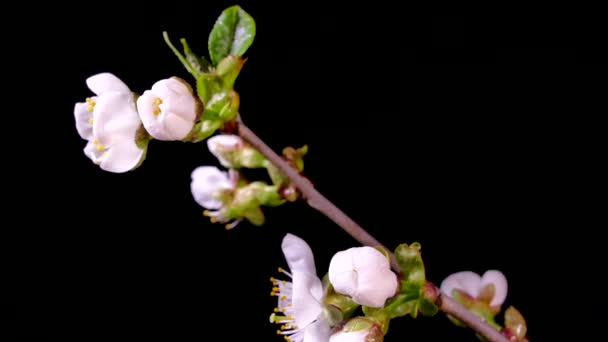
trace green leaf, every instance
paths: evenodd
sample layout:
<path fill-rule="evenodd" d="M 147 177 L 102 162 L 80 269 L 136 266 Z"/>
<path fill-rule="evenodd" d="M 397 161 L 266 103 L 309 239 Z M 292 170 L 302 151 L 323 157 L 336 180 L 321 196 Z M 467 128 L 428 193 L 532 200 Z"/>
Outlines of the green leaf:
<path fill-rule="evenodd" d="M 167 31 L 163 32 L 163 36 L 166 43 L 169 47 L 182 63 L 183 65 L 188 71 L 191 74 L 196 78 L 198 78 L 199 73 L 198 72 L 192 65 L 188 60 L 187 58 L 183 56 L 171 42 L 168 36 L 168 35 Z"/>
<path fill-rule="evenodd" d="M 216 130 L 223 126 L 223 122 L 216 120 L 202 120 L 195 124 L 192 130 L 189 134 L 184 140 L 184 141 L 196 143 L 201 141 L 209 137 L 214 134 Z"/>
<path fill-rule="evenodd" d="M 200 74 L 197 80 L 197 94 L 203 103 L 206 108 L 210 100 L 218 93 L 223 93 L 222 84 L 222 80 L 218 75 L 214 74 Z"/>
<path fill-rule="evenodd" d="M 204 57 L 200 56 L 200 57 L 193 53 L 187 43 L 186 39 L 182 38 L 181 37 L 180 41 L 183 47 L 186 59 L 192 67 L 194 69 L 199 73 L 204 73 L 210 71 L 210 64 Z"/>
<path fill-rule="evenodd" d="M 422 287 L 426 281 L 425 276 L 425 270 L 420 251 L 421 247 L 418 242 L 413 242 L 410 247 L 406 244 L 402 244 L 397 247 L 395 251 L 395 257 L 401 269 L 401 277 L 402 283 L 412 283 Z"/>
<path fill-rule="evenodd" d="M 208 40 L 208 47 L 211 60 L 215 66 L 224 58 L 229 55 L 233 55 L 242 56 L 247 50 L 253 42 L 256 32 L 256 27 L 254 19 L 239 6 L 233 6 L 224 10 L 215 23 Z"/>
<path fill-rule="evenodd" d="M 222 82 L 220 87 L 225 91 L 232 90 L 236 79 L 238 76 L 242 68 L 245 60 L 238 56 L 234 55 L 229 55 L 220 61 L 217 67 L 216 71 L 217 75 L 221 77 Z"/>

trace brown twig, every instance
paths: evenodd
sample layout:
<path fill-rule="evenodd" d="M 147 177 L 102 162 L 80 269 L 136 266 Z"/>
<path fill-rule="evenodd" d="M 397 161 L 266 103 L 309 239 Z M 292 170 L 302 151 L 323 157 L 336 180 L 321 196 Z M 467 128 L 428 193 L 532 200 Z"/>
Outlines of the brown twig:
<path fill-rule="evenodd" d="M 310 182 L 303 177 L 267 145 L 250 129 L 243 122 L 238 114 L 236 130 L 237 134 L 262 154 L 284 174 L 300 191 L 310 206 L 322 213 L 333 221 L 355 239 L 365 246 L 381 246 L 390 251 L 318 191 L 314 187 Z M 489 341 L 494 342 L 510 342 L 501 333 L 449 297 L 440 293 L 437 297 L 436 303 L 442 311 L 460 320 Z M 390 253 L 392 266 L 395 271 L 400 272 L 393 253 Z"/>

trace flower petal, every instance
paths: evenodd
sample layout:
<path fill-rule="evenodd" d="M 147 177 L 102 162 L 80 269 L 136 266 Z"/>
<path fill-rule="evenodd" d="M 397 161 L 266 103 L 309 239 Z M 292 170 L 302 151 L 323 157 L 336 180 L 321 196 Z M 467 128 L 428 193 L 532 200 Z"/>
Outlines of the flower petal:
<path fill-rule="evenodd" d="M 92 126 L 89 120 L 93 118 L 93 113 L 87 110 L 88 104 L 83 102 L 79 103 L 76 103 L 74 109 L 75 122 L 77 130 L 82 139 L 89 140 L 92 138 Z"/>
<path fill-rule="evenodd" d="M 116 173 L 123 173 L 134 169 L 140 162 L 144 156 L 145 150 L 138 147 L 133 139 L 123 139 L 112 144 L 112 146 L 100 157 L 101 161 L 100 168 L 106 171 Z"/>
<path fill-rule="evenodd" d="M 462 291 L 473 297 L 477 297 L 479 290 L 479 286 L 481 282 L 481 277 L 476 273 L 469 271 L 464 271 L 452 274 L 445 278 L 442 282 L 440 288 L 442 292 L 451 297 L 453 289 L 457 289 Z"/>
<path fill-rule="evenodd" d="M 303 342 L 324 342 L 329 341 L 330 335 L 330 327 L 324 320 L 320 319 L 311 324 L 306 328 L 304 333 Z"/>
<path fill-rule="evenodd" d="M 84 153 L 94 164 L 98 164 L 100 163 L 99 156 L 99 151 L 97 151 L 96 146 L 92 141 L 89 141 L 86 145 L 84 149 Z"/>
<path fill-rule="evenodd" d="M 214 194 L 219 190 L 226 189 L 231 189 L 233 185 L 228 178 L 228 175 L 217 168 L 212 166 L 203 166 L 195 169 L 191 174 L 191 190 L 193 197 L 198 204 L 203 207 L 209 209 L 218 209 L 224 206 L 222 202 L 215 198 Z"/>
<path fill-rule="evenodd" d="M 390 268 L 384 268 L 361 270 L 358 273 L 357 291 L 352 295 L 352 299 L 359 304 L 375 308 L 379 308 L 383 306 L 388 298 L 393 297 L 396 293 L 398 289 L 398 284 L 397 276 L 391 271 Z"/>
<path fill-rule="evenodd" d="M 114 75 L 110 73 L 101 73 L 90 77 L 85 81 L 90 90 L 97 95 L 110 91 L 114 91 L 126 93 L 130 93 L 130 90 L 127 85 Z"/>
<path fill-rule="evenodd" d="M 100 143 L 106 146 L 111 145 L 113 140 L 119 140 L 126 139 L 135 140 L 135 135 L 141 124 L 141 120 L 136 110 L 135 104 L 131 93 L 124 93 L 111 91 L 99 96 L 93 112 L 93 136 L 98 139 Z"/>
<path fill-rule="evenodd" d="M 369 267 L 380 268 L 390 268 L 390 264 L 386 257 L 379 251 L 372 247 L 367 246 L 363 247 L 353 247 L 352 252 L 353 266 L 357 269 Z"/>
<path fill-rule="evenodd" d="M 503 304 L 507 296 L 508 289 L 508 285 L 507 280 L 503 273 L 497 270 L 490 270 L 485 272 L 481 278 L 480 289 L 491 283 L 494 284 L 494 296 L 491 302 L 490 301 L 490 306 L 499 306 Z"/>
<path fill-rule="evenodd" d="M 328 272 L 330 282 L 338 293 L 346 295 L 352 295 L 357 289 L 358 278 L 357 274 L 354 270 L 354 267 L 352 253 L 352 249 L 349 249 L 335 253 L 331 260 Z"/>
<path fill-rule="evenodd" d="M 209 150 L 213 153 L 217 152 L 218 149 L 226 149 L 230 150 L 238 148 L 239 146 L 243 144 L 243 140 L 238 136 L 234 135 L 223 134 L 219 135 L 208 138 L 207 143 Z"/>
<path fill-rule="evenodd" d="M 322 296 L 322 284 L 320 279 L 314 274 L 300 271 L 292 272 L 292 300 L 294 311 L 294 317 L 297 327 L 305 327 L 307 326 L 319 317 L 323 309 L 320 300 Z"/>
<path fill-rule="evenodd" d="M 194 121 L 189 121 L 183 117 L 175 113 L 171 112 L 166 112 L 162 114 L 161 123 L 164 131 L 170 140 L 182 140 L 189 134 L 192 129 L 194 125 Z"/>
<path fill-rule="evenodd" d="M 302 239 L 292 234 L 287 234 L 283 239 L 281 247 L 289 268 L 292 273 L 297 272 L 306 272 L 312 274 L 316 274 L 316 270 L 313 253 L 308 244 Z"/>
<path fill-rule="evenodd" d="M 146 90 L 136 101 L 137 110 L 139 114 L 141 120 L 147 132 L 154 138 L 158 140 L 165 141 L 171 140 L 169 136 L 167 135 L 159 121 L 159 116 L 154 114 L 155 107 L 154 102 L 159 98 L 153 92 Z"/>

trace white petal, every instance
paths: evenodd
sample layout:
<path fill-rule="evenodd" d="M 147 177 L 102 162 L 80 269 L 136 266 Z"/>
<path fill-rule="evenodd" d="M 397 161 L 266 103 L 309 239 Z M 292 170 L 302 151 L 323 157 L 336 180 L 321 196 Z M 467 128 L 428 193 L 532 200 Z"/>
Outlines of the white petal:
<path fill-rule="evenodd" d="M 100 168 L 106 171 L 116 173 L 123 173 L 131 170 L 140 163 L 141 160 L 144 156 L 144 150 L 136 146 L 134 139 L 124 139 L 124 140 L 113 143 L 111 147 L 100 157 L 101 161 Z"/>
<path fill-rule="evenodd" d="M 171 140 L 168 134 L 164 130 L 161 123 L 159 121 L 160 116 L 155 115 L 154 112 L 155 108 L 154 103 L 158 98 L 153 92 L 147 90 L 138 98 L 136 103 L 138 112 L 142 122 L 147 132 L 154 138 L 158 140 L 165 141 Z"/>
<path fill-rule="evenodd" d="M 93 136 L 98 139 L 100 143 L 107 146 L 111 145 L 112 140 L 130 139 L 135 140 L 135 135 L 141 124 L 141 120 L 136 110 L 135 104 L 131 93 L 112 92 L 108 92 L 98 97 L 97 102 L 94 108 L 93 119 Z"/>
<path fill-rule="evenodd" d="M 370 268 L 358 270 L 358 278 L 357 289 L 352 298 L 356 303 L 370 307 L 379 308 L 383 306 L 388 298 L 392 297 L 396 294 L 398 287 L 398 280 L 396 275 L 388 268 Z"/>
<path fill-rule="evenodd" d="M 194 125 L 194 121 L 189 121 L 178 115 L 174 113 L 170 112 L 162 113 L 161 124 L 166 135 L 172 140 L 182 140 L 189 134 L 192 129 Z"/>
<path fill-rule="evenodd" d="M 90 140 L 92 136 L 92 125 L 90 124 L 90 120 L 93 116 L 93 113 L 87 110 L 88 104 L 83 102 L 79 103 L 75 103 L 74 112 L 76 127 L 78 132 L 81 137 L 86 140 Z"/>
<path fill-rule="evenodd" d="M 308 244 L 302 239 L 292 234 L 287 234 L 283 239 L 281 248 L 282 250 L 291 272 L 306 272 L 312 274 L 316 274 L 316 270 L 313 253 Z"/>
<path fill-rule="evenodd" d="M 331 259 L 328 272 L 329 279 L 334 288 L 338 293 L 346 295 L 351 295 L 356 291 L 357 285 L 357 274 L 354 269 L 352 254 L 352 249 L 337 252 Z"/>
<path fill-rule="evenodd" d="M 458 289 L 468 294 L 473 297 L 477 297 L 479 290 L 479 286 L 481 282 L 481 277 L 476 273 L 469 271 L 464 271 L 452 274 L 445 278 L 442 282 L 440 288 L 442 292 L 451 297 L 453 289 Z"/>
<path fill-rule="evenodd" d="M 97 95 L 110 91 L 115 91 L 127 93 L 130 93 L 130 88 L 114 75 L 110 73 L 101 73 L 90 77 L 85 81 L 90 90 Z"/>
<path fill-rule="evenodd" d="M 322 284 L 320 279 L 315 275 L 307 272 L 297 271 L 292 273 L 292 302 L 294 310 L 294 317 L 297 327 L 303 327 L 307 326 L 319 317 L 323 310 L 319 300 L 322 295 Z"/>
<path fill-rule="evenodd" d="M 191 190 L 193 197 L 198 204 L 203 207 L 209 209 L 218 209 L 222 207 L 223 203 L 214 197 L 215 192 L 219 190 L 232 188 L 233 186 L 228 177 L 227 173 L 220 171 L 218 168 L 210 166 L 203 166 L 195 169 L 191 175 Z"/>
<path fill-rule="evenodd" d="M 209 150 L 218 160 L 223 166 L 227 167 L 231 167 L 231 163 L 223 157 L 226 151 L 233 151 L 239 148 L 243 145 L 243 141 L 239 136 L 233 135 L 216 135 L 207 139 L 207 145 Z"/>
<path fill-rule="evenodd" d="M 354 267 L 358 269 L 363 268 L 369 267 L 382 268 L 390 268 L 390 264 L 388 260 L 381 252 L 376 249 L 372 247 L 364 246 L 366 247 L 357 247 L 353 248 L 352 253 L 353 263 Z"/>
<path fill-rule="evenodd" d="M 172 112 L 185 120 L 190 121 L 194 121 L 196 117 L 197 113 L 197 106 L 196 99 L 190 93 L 185 95 L 176 95 L 172 97 L 165 99 L 159 107 L 164 112 Z"/>
<path fill-rule="evenodd" d="M 330 338 L 330 328 L 328 324 L 323 320 L 319 319 L 313 323 L 308 326 L 305 331 L 304 334 L 303 342 L 328 342 Z"/>
<path fill-rule="evenodd" d="M 503 273 L 497 270 L 489 270 L 483 274 L 481 280 L 480 289 L 491 283 L 494 284 L 495 293 L 493 298 L 490 304 L 492 306 L 499 306 L 503 304 L 507 296 L 508 289 L 508 285 L 507 280 Z"/>
<path fill-rule="evenodd" d="M 94 163 L 98 165 L 100 161 L 98 157 L 99 157 L 99 153 L 96 148 L 95 144 L 93 144 L 90 140 L 86 145 L 84 149 L 84 154 Z"/>

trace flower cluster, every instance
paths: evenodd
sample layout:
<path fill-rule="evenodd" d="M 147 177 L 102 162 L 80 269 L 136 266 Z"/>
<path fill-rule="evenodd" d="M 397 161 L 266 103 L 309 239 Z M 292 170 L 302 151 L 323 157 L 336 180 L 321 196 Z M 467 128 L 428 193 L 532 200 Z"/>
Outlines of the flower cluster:
<path fill-rule="evenodd" d="M 383 307 L 387 299 L 398 293 L 399 283 L 396 274 L 390 270 L 390 264 L 384 254 L 374 248 L 368 247 L 353 248 L 337 253 L 331 260 L 328 274 L 329 282 L 323 282 L 317 275 L 313 253 L 308 244 L 300 238 L 289 233 L 283 239 L 282 248 L 289 270 L 278 269 L 287 279 L 270 278 L 273 285 L 271 296 L 278 296 L 278 304 L 270 318 L 271 322 L 279 324 L 277 334 L 285 336 L 285 340 L 294 342 L 353 341 L 370 341 L 373 335 L 376 341 L 381 341 L 384 334 L 382 330 L 384 322 L 372 316 L 349 317 L 353 309 L 362 304 L 375 308 Z"/>

